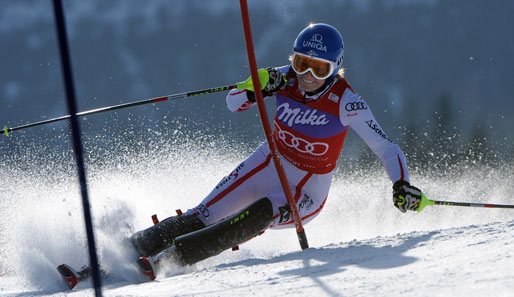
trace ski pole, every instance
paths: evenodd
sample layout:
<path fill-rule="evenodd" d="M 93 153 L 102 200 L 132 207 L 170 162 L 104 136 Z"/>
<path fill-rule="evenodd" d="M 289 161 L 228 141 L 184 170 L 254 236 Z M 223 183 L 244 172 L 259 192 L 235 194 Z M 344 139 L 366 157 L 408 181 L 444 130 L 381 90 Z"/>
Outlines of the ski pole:
<path fill-rule="evenodd" d="M 421 212 L 427 205 L 436 205 L 457 206 L 472 207 L 493 208 L 514 208 L 514 205 L 496 204 L 481 203 L 461 202 L 445 201 L 431 200 L 427 198 L 424 194 L 422 194 L 421 199 L 420 205 L 417 211 L 417 212 Z"/>
<path fill-rule="evenodd" d="M 76 113 L 76 116 L 82 116 L 100 113 L 110 111 L 146 104 L 155 103 L 176 99 L 180 99 L 189 97 L 202 95 L 209 94 L 217 92 L 229 90 L 239 86 L 239 84 L 234 85 L 230 85 L 200 90 L 181 93 L 159 97 L 153 98 L 122 104 L 117 105 L 98 108 L 80 112 Z M 40 125 L 52 123 L 69 119 L 71 115 L 62 116 L 50 119 L 10 128 L 5 125 L 1 133 L 7 135 L 11 132 Z"/>

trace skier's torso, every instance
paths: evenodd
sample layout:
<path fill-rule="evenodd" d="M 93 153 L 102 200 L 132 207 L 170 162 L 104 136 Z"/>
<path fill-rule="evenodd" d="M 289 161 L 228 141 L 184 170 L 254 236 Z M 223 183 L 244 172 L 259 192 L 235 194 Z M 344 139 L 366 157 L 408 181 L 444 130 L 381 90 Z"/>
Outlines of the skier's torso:
<path fill-rule="evenodd" d="M 344 78 L 339 78 L 317 98 L 310 98 L 298 88 L 298 83 L 294 76 L 289 76 L 286 88 L 276 94 L 276 111 L 274 121 L 274 140 L 281 155 L 300 169 L 320 174 L 327 173 L 334 169 L 339 155 L 343 146 L 344 140 L 349 128 L 341 123 L 339 112 L 339 105 L 345 90 L 350 87 Z"/>
<path fill-rule="evenodd" d="M 400 179 L 409 181 L 405 156 L 397 144 L 388 137 L 374 117 L 366 102 L 353 90 L 345 78 L 339 76 L 322 91 L 310 97 L 298 87 L 295 74 L 290 72 L 290 66 L 276 68 L 288 76 L 287 87 L 276 94 L 276 112 L 274 120 L 274 131 L 273 136 L 280 154 L 287 160 L 300 169 L 317 174 L 322 174 L 330 172 L 334 169 L 344 143 L 345 137 L 350 127 L 361 137 L 368 146 L 381 160 L 390 178 L 394 182 Z M 249 101 L 245 90 L 232 89 L 227 96 L 227 105 L 230 110 L 236 112 L 245 111 L 256 103 Z"/>

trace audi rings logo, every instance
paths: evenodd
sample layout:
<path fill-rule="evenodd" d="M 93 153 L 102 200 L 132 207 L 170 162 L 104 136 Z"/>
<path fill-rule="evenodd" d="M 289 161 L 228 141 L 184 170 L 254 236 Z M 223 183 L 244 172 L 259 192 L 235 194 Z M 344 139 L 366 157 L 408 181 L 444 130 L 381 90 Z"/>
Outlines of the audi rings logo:
<path fill-rule="evenodd" d="M 365 102 L 350 102 L 352 103 L 347 103 L 345 106 L 345 110 L 350 112 L 352 111 L 365 110 L 369 108 Z"/>
<path fill-rule="evenodd" d="M 328 143 L 317 142 L 311 143 L 304 139 L 297 137 L 293 134 L 287 131 L 281 130 L 279 126 L 276 123 L 275 126 L 278 132 L 278 136 L 281 141 L 289 147 L 294 148 L 301 153 L 305 153 L 310 154 L 314 156 L 319 156 L 324 155 L 328 151 L 329 147 Z"/>

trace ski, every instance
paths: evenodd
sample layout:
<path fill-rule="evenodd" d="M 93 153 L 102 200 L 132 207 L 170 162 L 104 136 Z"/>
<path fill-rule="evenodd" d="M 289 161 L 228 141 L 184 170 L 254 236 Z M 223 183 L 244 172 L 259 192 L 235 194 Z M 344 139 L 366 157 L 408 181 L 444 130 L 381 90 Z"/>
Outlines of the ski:
<path fill-rule="evenodd" d="M 92 269 L 88 265 L 84 265 L 80 270 L 76 270 L 68 264 L 62 264 L 57 266 L 57 270 L 64 281 L 68 286 L 70 290 L 74 289 L 78 283 L 89 279 L 92 275 Z M 140 257 L 136 262 L 140 272 L 151 280 L 155 280 L 157 272 L 157 266 L 163 254 L 152 257 Z M 101 270 L 102 276 L 104 278 L 108 277 L 107 273 Z"/>
<path fill-rule="evenodd" d="M 79 282 L 90 278 L 92 274 L 92 270 L 91 269 L 88 265 L 84 265 L 79 271 L 77 271 L 70 266 L 66 264 L 62 264 L 58 266 L 57 265 L 57 270 L 61 276 L 68 286 L 70 290 L 74 288 Z"/>

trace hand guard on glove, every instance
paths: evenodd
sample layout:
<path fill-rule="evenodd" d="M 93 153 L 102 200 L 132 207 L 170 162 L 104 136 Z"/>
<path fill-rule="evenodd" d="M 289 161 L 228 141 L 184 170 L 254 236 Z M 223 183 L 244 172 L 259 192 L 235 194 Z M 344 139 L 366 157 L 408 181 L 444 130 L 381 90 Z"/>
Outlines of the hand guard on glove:
<path fill-rule="evenodd" d="M 271 67 L 264 69 L 259 69 L 259 79 L 261 84 L 262 94 L 265 98 L 273 95 L 285 87 L 286 83 L 285 75 L 278 70 Z M 256 101 L 251 77 L 244 82 L 244 86 L 242 87 L 247 89 L 247 96 L 249 101 L 254 102 Z"/>
<path fill-rule="evenodd" d="M 421 190 L 416 187 L 412 186 L 407 182 L 402 180 L 398 180 L 393 186 L 393 200 L 394 206 L 398 208 L 401 212 L 405 213 L 408 210 L 415 211 L 419 208 L 422 198 L 422 194 Z"/>
<path fill-rule="evenodd" d="M 269 79 L 266 85 L 263 90 L 263 94 L 265 97 L 274 95 L 276 93 L 281 90 L 285 87 L 286 81 L 284 74 L 282 74 L 279 70 L 269 67 L 265 69 L 268 71 L 269 75 Z"/>

